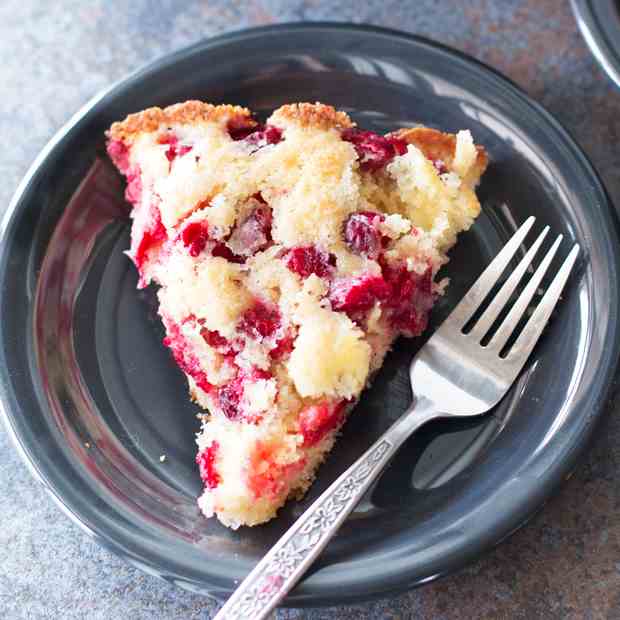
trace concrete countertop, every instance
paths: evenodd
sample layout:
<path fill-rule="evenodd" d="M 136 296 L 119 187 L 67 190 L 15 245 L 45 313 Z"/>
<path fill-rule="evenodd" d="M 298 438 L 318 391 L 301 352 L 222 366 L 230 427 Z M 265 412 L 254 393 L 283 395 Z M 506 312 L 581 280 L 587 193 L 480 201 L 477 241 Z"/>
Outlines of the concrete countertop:
<path fill-rule="evenodd" d="M 224 1 L 120 0 L 3 0 L 0 4 L 0 84 L 2 88 L 0 178 L 0 209 L 4 209 L 25 170 L 48 139 L 91 96 L 147 61 L 211 35 L 248 26 L 286 21 L 323 20 L 365 22 L 419 33 L 466 52 L 505 73 L 558 117 L 584 148 L 600 172 L 615 204 L 620 204 L 620 93 L 597 66 L 578 32 L 567 1 L 419 0 L 415 2 L 341 0 L 338 4 L 315 0 Z M 412 619 L 521 618 L 525 619 L 620 618 L 620 429 L 619 404 L 616 398 L 591 450 L 563 488 L 526 527 L 463 572 L 391 599 L 357 606 L 315 610 L 284 610 L 277 613 L 278 619 Z M 98 546 L 63 514 L 26 470 L 0 424 L 0 617 L 4 619 L 203 619 L 213 616 L 217 604 L 146 575 Z"/>

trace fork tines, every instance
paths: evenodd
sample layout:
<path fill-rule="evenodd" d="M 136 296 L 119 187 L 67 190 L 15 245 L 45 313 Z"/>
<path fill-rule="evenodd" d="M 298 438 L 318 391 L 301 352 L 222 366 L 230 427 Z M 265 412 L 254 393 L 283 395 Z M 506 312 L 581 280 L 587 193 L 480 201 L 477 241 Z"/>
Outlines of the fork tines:
<path fill-rule="evenodd" d="M 535 217 L 529 217 L 517 231 L 474 284 L 453 312 L 450 318 L 464 326 L 470 321 L 494 287 L 523 243 L 535 221 Z M 511 346 L 506 357 L 527 357 L 538 339 L 558 300 L 579 253 L 579 247 L 576 243 L 571 250 L 517 338 Z M 563 236 L 558 235 L 539 265 L 496 330 L 492 334 L 485 348 L 500 354 L 508 343 L 515 329 L 526 312 L 560 246 Z M 508 303 L 526 273 L 549 231 L 548 225 L 542 231 L 472 327 L 466 336 L 480 342 L 485 338 Z"/>

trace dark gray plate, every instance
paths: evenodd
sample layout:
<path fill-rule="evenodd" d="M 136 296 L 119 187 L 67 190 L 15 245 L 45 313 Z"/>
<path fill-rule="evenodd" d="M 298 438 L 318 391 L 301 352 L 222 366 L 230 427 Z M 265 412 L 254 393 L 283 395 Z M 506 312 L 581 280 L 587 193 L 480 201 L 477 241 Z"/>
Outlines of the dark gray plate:
<path fill-rule="evenodd" d="M 588 46 L 598 62 L 615 84 L 620 88 L 620 9 L 619 0 L 571 0 L 574 15 L 580 30 Z"/>
<path fill-rule="evenodd" d="M 65 511 L 97 539 L 148 572 L 210 595 L 225 596 L 328 482 L 367 447 L 408 404 L 407 364 L 419 343 L 401 342 L 356 410 L 306 501 L 289 503 L 278 518 L 265 526 L 233 532 L 200 517 L 195 502 L 200 483 L 193 462 L 195 421 L 182 378 L 163 346 L 152 291 L 136 292 L 136 273 L 121 251 L 128 246 L 128 226 L 120 179 L 104 158 L 103 133 L 111 122 L 141 108 L 195 98 L 244 104 L 264 114 L 286 102 L 319 99 L 349 111 L 365 128 L 381 131 L 418 122 L 452 131 L 467 127 L 488 150 L 492 162 L 479 190 L 484 212 L 470 232 L 463 235 L 447 270 L 453 282 L 434 319 L 444 316 L 519 223 L 532 214 L 583 247 L 584 255 L 557 315 L 516 386 L 492 414 L 470 422 L 436 422 L 407 443 L 375 489 L 350 518 L 311 573 L 287 600 L 293 606 L 359 601 L 419 584 L 458 568 L 490 548 L 527 520 L 575 465 L 603 409 L 618 357 L 618 242 L 612 210 L 599 179 L 578 147 L 553 118 L 500 75 L 460 54 L 424 40 L 374 28 L 321 24 L 256 29 L 211 39 L 152 64 L 111 89 L 80 111 L 47 146 L 21 185 L 3 223 L 0 263 L 0 374 L 2 399 L 9 428 L 26 461 Z"/>

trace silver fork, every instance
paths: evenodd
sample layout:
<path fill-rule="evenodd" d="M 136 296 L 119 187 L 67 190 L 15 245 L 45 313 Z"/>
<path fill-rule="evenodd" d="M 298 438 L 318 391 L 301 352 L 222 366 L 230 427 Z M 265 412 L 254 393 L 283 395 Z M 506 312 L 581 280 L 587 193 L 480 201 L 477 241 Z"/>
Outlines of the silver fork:
<path fill-rule="evenodd" d="M 517 377 L 540 336 L 558 300 L 579 252 L 579 246 L 575 244 L 527 322 L 506 354 L 503 350 L 529 306 L 562 240 L 562 235 L 558 236 L 499 326 L 484 346 L 481 342 L 493 326 L 531 264 L 549 229 L 544 229 L 470 330 L 464 334 L 464 329 L 498 281 L 533 226 L 535 218 L 530 216 L 521 226 L 411 362 L 410 377 L 415 396 L 412 405 L 385 433 L 314 502 L 257 565 L 216 615 L 214 620 L 263 620 L 277 606 L 315 560 L 405 440 L 422 425 L 433 419 L 479 415 L 488 411 L 501 400 Z"/>

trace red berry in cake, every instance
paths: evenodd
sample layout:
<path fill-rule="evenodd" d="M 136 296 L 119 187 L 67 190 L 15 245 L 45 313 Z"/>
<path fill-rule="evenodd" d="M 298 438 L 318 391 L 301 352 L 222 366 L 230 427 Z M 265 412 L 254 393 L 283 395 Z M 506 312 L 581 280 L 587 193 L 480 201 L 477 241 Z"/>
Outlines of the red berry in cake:
<path fill-rule="evenodd" d="M 222 336 L 216 331 L 206 329 L 208 328 L 203 327 L 200 333 L 206 343 L 222 355 L 223 355 L 231 366 L 235 366 L 234 360 L 236 353 L 233 343 L 226 338 Z"/>
<path fill-rule="evenodd" d="M 440 159 L 433 160 L 433 165 L 439 174 L 443 174 L 449 172 L 449 170 L 447 166 L 444 161 Z"/>
<path fill-rule="evenodd" d="M 236 255 L 225 243 L 221 242 L 217 242 L 214 246 L 211 252 L 211 256 L 224 258 L 231 263 L 242 264 L 245 262 L 245 258 L 242 256 Z"/>
<path fill-rule="evenodd" d="M 295 337 L 292 332 L 288 332 L 288 333 L 277 341 L 275 347 L 270 351 L 269 355 L 274 361 L 278 361 L 283 359 L 289 356 L 292 351 L 294 347 L 294 343 Z"/>
<path fill-rule="evenodd" d="M 308 277 L 312 274 L 322 277 L 328 276 L 331 272 L 335 264 L 335 256 L 332 255 L 314 246 L 302 246 L 293 248 L 286 253 L 285 258 L 285 264 L 290 270 L 304 278 Z"/>
<path fill-rule="evenodd" d="M 345 408 L 348 401 L 343 401 L 339 403 L 323 403 L 316 405 L 312 405 L 302 410 L 299 417 L 300 431 L 304 440 L 304 446 L 308 447 L 317 444 L 329 432 L 340 425 L 344 418 Z"/>
<path fill-rule="evenodd" d="M 239 371 L 236 377 L 232 380 L 218 389 L 218 398 L 219 408 L 230 421 L 242 421 L 247 423 L 258 424 L 262 420 L 262 415 L 250 412 L 244 409 L 242 400 L 244 395 L 245 387 L 249 384 L 260 381 L 268 381 L 274 377 L 268 371 L 254 367 L 250 372 L 243 371 Z"/>
<path fill-rule="evenodd" d="M 227 128 L 228 133 L 232 140 L 237 141 L 242 140 L 255 131 L 257 131 L 258 123 L 251 118 L 246 116 L 241 116 L 239 117 L 234 117 L 228 121 Z"/>
<path fill-rule="evenodd" d="M 264 126 L 259 126 L 259 130 L 251 134 L 247 137 L 247 141 L 258 146 L 264 146 L 268 144 L 278 144 L 282 139 L 282 131 L 274 126 L 266 125 Z"/>
<path fill-rule="evenodd" d="M 272 216 L 271 209 L 267 206 L 262 204 L 256 208 L 240 223 L 234 229 L 228 241 L 230 245 L 247 256 L 253 255 L 257 252 L 265 249 L 271 242 L 271 230 Z"/>
<path fill-rule="evenodd" d="M 384 237 L 381 232 L 379 226 L 381 222 L 385 219 L 385 216 L 379 213 L 368 211 L 352 213 L 348 218 L 345 224 L 344 234 L 346 243 L 354 253 L 365 256 L 372 259 L 376 259 L 383 248 Z"/>
<path fill-rule="evenodd" d="M 282 138 L 282 131 L 277 127 L 270 125 L 261 125 L 250 119 L 244 118 L 231 121 L 228 124 L 228 132 L 231 138 L 235 141 L 246 140 L 250 143 L 259 147 L 280 142 Z"/>
<path fill-rule="evenodd" d="M 136 207 L 140 203 L 142 192 L 142 180 L 140 168 L 136 167 L 128 170 L 126 174 L 127 180 L 127 186 L 125 192 L 125 199 Z"/>
<path fill-rule="evenodd" d="M 215 467 L 215 463 L 220 444 L 216 441 L 213 441 L 209 446 L 197 454 L 196 458 L 196 462 L 198 465 L 201 478 L 207 488 L 212 489 L 216 488 L 221 481 L 221 478 Z"/>
<path fill-rule="evenodd" d="M 247 483 L 255 498 L 262 498 L 275 499 L 287 490 L 290 479 L 303 470 L 306 461 L 304 457 L 289 463 L 279 463 L 275 461 L 276 450 L 271 446 L 258 441 L 250 459 Z"/>
<path fill-rule="evenodd" d="M 130 166 L 129 159 L 129 150 L 125 143 L 120 140 L 110 140 L 107 145 L 107 151 L 114 164 L 122 174 L 126 174 Z"/>
<path fill-rule="evenodd" d="M 385 167 L 395 156 L 407 153 L 407 143 L 403 140 L 394 136 L 382 136 L 370 131 L 361 131 L 357 129 L 351 128 L 342 131 L 342 139 L 353 144 L 357 152 L 360 162 L 360 166 L 362 170 L 373 172 Z"/>
<path fill-rule="evenodd" d="M 193 257 L 197 257 L 204 250 L 209 239 L 209 227 L 207 221 L 203 221 L 199 222 L 191 222 L 184 227 L 181 233 L 181 238 L 184 246 L 188 248 L 189 254 Z"/>
<path fill-rule="evenodd" d="M 406 154 L 408 149 L 408 145 L 406 141 L 402 139 L 395 136 L 388 135 L 386 138 L 393 148 L 394 150 L 395 156 L 400 156 Z"/>
<path fill-rule="evenodd" d="M 231 420 L 240 420 L 243 415 L 240 406 L 241 400 L 243 396 L 243 377 L 240 375 L 227 384 L 219 388 L 218 393 L 220 408 L 226 417 Z"/>
<path fill-rule="evenodd" d="M 162 223 L 159 209 L 156 205 L 152 204 L 149 210 L 149 216 L 140 238 L 133 250 L 133 260 L 139 272 L 141 272 L 151 250 L 161 244 L 167 237 L 167 233 L 165 228 Z"/>
<path fill-rule="evenodd" d="M 422 274 L 408 270 L 405 264 L 393 265 L 384 264 L 382 268 L 385 279 L 390 288 L 390 293 L 385 303 L 390 312 L 390 321 L 392 325 L 410 335 L 418 335 L 427 327 L 428 313 L 434 302 L 434 296 L 432 292 L 432 271 L 430 267 Z"/>
<path fill-rule="evenodd" d="M 201 334 L 206 343 L 210 346 L 216 349 L 229 349 L 230 345 L 229 341 L 224 337 L 220 335 L 217 331 L 211 331 L 205 328 L 201 329 Z"/>
<path fill-rule="evenodd" d="M 266 338 L 274 335 L 281 325 L 281 318 L 280 313 L 277 307 L 268 305 L 257 299 L 253 306 L 244 313 L 239 327 L 240 331 L 256 339 Z"/>
<path fill-rule="evenodd" d="M 179 326 L 174 323 L 169 322 L 167 326 L 167 335 L 162 342 L 165 346 L 169 347 L 178 366 L 189 376 L 193 378 L 197 386 L 205 392 L 210 393 L 213 389 L 213 385 L 211 385 L 205 372 L 202 368 L 199 360 L 193 352 L 193 348 L 183 335 Z"/>
<path fill-rule="evenodd" d="M 167 150 L 165 152 L 165 156 L 171 164 L 176 158 L 184 155 L 192 150 L 192 147 L 187 145 L 179 145 L 178 137 L 172 134 L 169 134 L 162 136 L 158 139 L 158 144 L 165 144 L 169 145 Z"/>
<path fill-rule="evenodd" d="M 346 312 L 348 315 L 352 315 L 369 310 L 376 301 L 384 301 L 390 294 L 390 287 L 381 276 L 360 276 L 362 277 L 344 278 L 334 281 L 330 287 L 329 296 L 331 304 L 333 310 Z"/>
<path fill-rule="evenodd" d="M 268 371 L 254 366 L 250 372 L 245 374 L 245 378 L 250 381 L 269 380 L 273 378 L 273 375 Z"/>

